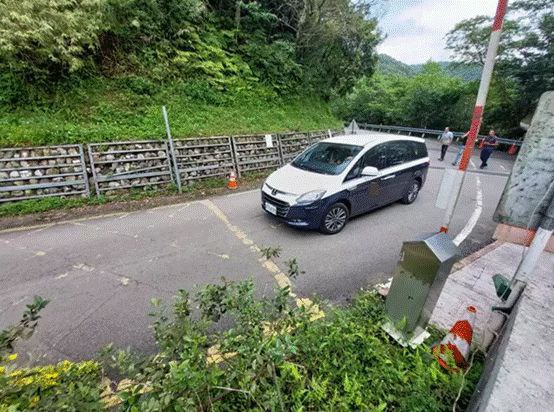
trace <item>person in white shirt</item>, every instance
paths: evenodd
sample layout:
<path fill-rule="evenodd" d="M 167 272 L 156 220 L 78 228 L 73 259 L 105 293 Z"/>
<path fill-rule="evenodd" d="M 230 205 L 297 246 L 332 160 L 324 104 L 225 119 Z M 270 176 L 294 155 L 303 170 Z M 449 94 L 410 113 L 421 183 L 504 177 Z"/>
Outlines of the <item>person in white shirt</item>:
<path fill-rule="evenodd" d="M 440 161 L 443 161 L 447 151 L 449 147 L 453 140 L 453 134 L 449 129 L 449 127 L 446 127 L 442 135 L 438 137 L 438 139 L 441 143 L 441 155 L 439 158 Z"/>

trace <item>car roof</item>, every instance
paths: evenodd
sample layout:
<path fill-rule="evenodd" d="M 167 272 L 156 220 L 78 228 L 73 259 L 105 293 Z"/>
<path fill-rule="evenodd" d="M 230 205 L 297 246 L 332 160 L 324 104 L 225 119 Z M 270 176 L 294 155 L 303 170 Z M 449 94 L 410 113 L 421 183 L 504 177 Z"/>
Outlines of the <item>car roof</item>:
<path fill-rule="evenodd" d="M 367 146 L 389 141 L 396 141 L 401 140 L 414 141 L 424 143 L 425 139 L 415 137 L 399 135 L 393 135 L 385 133 L 369 132 L 366 133 L 362 132 L 355 134 L 351 134 L 339 135 L 323 140 L 323 142 L 331 143 L 355 145 L 358 146 Z"/>

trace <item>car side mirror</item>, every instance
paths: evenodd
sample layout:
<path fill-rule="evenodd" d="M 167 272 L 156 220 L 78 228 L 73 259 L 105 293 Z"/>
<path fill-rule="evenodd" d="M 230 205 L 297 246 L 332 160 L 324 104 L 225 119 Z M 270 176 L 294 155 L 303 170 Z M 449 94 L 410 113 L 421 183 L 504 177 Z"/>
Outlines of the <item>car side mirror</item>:
<path fill-rule="evenodd" d="M 362 170 L 361 175 L 364 176 L 373 177 L 379 175 L 379 172 L 377 168 L 375 167 L 370 166 L 366 167 Z"/>

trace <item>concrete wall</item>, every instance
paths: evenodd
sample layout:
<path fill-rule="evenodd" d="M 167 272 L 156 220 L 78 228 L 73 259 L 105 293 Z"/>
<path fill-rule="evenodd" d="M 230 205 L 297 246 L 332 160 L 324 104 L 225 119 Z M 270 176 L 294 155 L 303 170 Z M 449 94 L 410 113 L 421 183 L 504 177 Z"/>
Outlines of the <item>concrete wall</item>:
<path fill-rule="evenodd" d="M 539 223 L 546 215 L 554 194 L 554 90 L 543 94 L 540 101 L 522 146 L 494 217 L 496 222 L 526 229 L 537 229 Z M 542 227 L 549 229 L 554 228 L 554 217 L 550 217 L 547 222 L 543 221 Z M 550 227 L 543 226 L 547 223 Z"/>

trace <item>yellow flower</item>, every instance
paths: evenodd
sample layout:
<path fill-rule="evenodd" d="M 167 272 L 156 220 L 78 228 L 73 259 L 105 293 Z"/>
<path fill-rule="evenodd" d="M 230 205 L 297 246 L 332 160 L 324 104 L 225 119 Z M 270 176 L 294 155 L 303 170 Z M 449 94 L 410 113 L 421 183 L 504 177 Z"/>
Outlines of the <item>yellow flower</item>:
<path fill-rule="evenodd" d="M 8 356 L 8 360 L 10 361 L 14 361 L 16 360 L 18 355 L 16 354 L 18 353 L 13 353 L 15 354 L 11 354 Z"/>
<path fill-rule="evenodd" d="M 41 398 L 37 395 L 36 395 L 31 398 L 29 406 L 32 408 L 34 408 L 38 403 L 40 399 Z"/>
<path fill-rule="evenodd" d="M 5 372 L 5 367 L 0 366 L 0 374 L 4 374 Z"/>
<path fill-rule="evenodd" d="M 58 378 L 59 376 L 60 375 L 56 372 L 48 372 L 50 373 L 45 373 L 45 378 L 48 379 L 54 380 Z"/>

